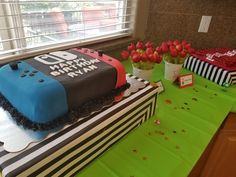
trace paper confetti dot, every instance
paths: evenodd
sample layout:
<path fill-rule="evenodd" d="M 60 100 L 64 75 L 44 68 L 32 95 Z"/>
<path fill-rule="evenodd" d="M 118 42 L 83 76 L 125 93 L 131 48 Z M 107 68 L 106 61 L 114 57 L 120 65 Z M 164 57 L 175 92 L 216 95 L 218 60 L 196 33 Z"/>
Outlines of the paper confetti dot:
<path fill-rule="evenodd" d="M 200 92 L 195 88 L 192 89 L 196 92 Z"/>
<path fill-rule="evenodd" d="M 180 148 L 177 144 L 175 148 L 177 149 L 181 149 Z"/>
<path fill-rule="evenodd" d="M 166 99 L 165 102 L 167 104 L 172 104 L 172 101 L 170 99 Z"/>
<path fill-rule="evenodd" d="M 192 98 L 193 101 L 198 101 L 198 99 L 196 98 Z"/>
<path fill-rule="evenodd" d="M 160 123 L 161 123 L 159 119 L 157 119 L 153 122 L 155 123 L 153 124 L 160 125 Z"/>
<path fill-rule="evenodd" d="M 227 92 L 227 90 L 226 89 L 222 89 L 223 92 Z"/>
<path fill-rule="evenodd" d="M 176 133 L 178 132 L 174 130 L 173 133 L 177 134 Z"/>
<path fill-rule="evenodd" d="M 158 132 L 160 135 L 164 135 L 165 133 L 161 131 L 159 131 Z"/>
<path fill-rule="evenodd" d="M 132 152 L 137 153 L 137 150 L 135 149 L 133 149 Z"/>
<path fill-rule="evenodd" d="M 142 157 L 143 160 L 147 160 L 148 158 L 145 156 Z"/>
<path fill-rule="evenodd" d="M 184 104 L 187 105 L 189 104 L 185 102 Z"/>
<path fill-rule="evenodd" d="M 165 140 L 169 140 L 169 139 L 166 135 L 164 138 Z"/>

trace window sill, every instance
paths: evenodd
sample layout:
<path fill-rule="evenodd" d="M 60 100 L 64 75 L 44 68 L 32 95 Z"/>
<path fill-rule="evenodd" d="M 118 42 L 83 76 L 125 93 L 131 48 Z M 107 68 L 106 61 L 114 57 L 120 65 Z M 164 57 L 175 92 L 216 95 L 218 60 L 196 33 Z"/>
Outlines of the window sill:
<path fill-rule="evenodd" d="M 129 36 L 127 37 L 126 37 L 115 39 L 108 40 L 95 43 L 91 44 L 72 44 L 64 46 L 61 46 L 53 48 L 49 48 L 46 50 L 36 50 L 28 53 L 11 56 L 10 56 L 0 59 L 0 65 L 2 65 L 11 62 L 11 61 L 20 60 L 26 59 L 34 56 L 43 54 L 47 52 L 47 53 L 49 52 L 61 50 L 66 50 L 71 48 L 80 47 L 90 48 L 96 50 L 103 50 L 106 52 L 115 51 L 113 50 L 120 49 L 126 47 L 129 43 L 135 40 L 135 39 Z"/>

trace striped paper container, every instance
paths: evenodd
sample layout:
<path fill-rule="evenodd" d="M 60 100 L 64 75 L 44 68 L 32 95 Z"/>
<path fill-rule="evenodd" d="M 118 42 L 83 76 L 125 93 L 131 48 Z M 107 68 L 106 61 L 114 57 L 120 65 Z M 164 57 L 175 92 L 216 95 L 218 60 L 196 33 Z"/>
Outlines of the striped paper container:
<path fill-rule="evenodd" d="M 144 88 L 138 90 L 122 100 L 105 109 L 101 112 L 94 115 L 82 122 L 77 122 L 69 126 L 67 126 L 57 133 L 49 136 L 41 142 L 30 144 L 25 150 L 15 153 L 9 153 L 4 150 L 2 145 L 0 145 L 0 165 L 3 177 L 13 177 L 18 176 L 22 177 L 39 175 L 42 176 L 74 176 L 89 163 L 103 153 L 116 142 L 145 121 L 155 114 L 157 95 L 157 88 L 153 87 L 146 81 L 139 79 L 139 82 L 145 83 Z M 135 78 L 135 76 L 131 76 L 130 77 Z"/>
<path fill-rule="evenodd" d="M 197 74 L 222 86 L 227 85 L 231 85 L 236 83 L 236 70 L 232 71 L 230 71 L 222 67 L 214 65 L 208 62 L 202 60 L 195 56 L 189 56 L 185 61 L 184 65 L 183 66 L 187 69 Z"/>

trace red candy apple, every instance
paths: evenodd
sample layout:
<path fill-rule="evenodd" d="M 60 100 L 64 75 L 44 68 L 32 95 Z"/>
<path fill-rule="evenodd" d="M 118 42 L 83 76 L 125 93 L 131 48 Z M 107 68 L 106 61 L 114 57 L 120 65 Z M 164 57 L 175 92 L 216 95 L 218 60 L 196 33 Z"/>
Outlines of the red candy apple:
<path fill-rule="evenodd" d="M 136 48 L 139 49 L 144 49 L 145 47 L 143 43 L 144 42 L 138 41 L 136 45 Z"/>
<path fill-rule="evenodd" d="M 176 49 L 178 52 L 182 51 L 183 48 L 181 44 L 177 44 L 179 45 L 176 45 Z"/>
<path fill-rule="evenodd" d="M 121 52 L 121 57 L 124 59 L 128 59 L 129 55 L 129 52 L 124 50 Z"/>
<path fill-rule="evenodd" d="M 128 46 L 128 50 L 131 51 L 136 49 L 135 46 L 135 45 L 136 44 L 132 43 Z"/>
<path fill-rule="evenodd" d="M 173 57 L 177 57 L 178 55 L 178 50 L 177 52 L 176 48 L 171 48 L 170 51 L 170 55 Z"/>
<path fill-rule="evenodd" d="M 147 48 L 151 48 L 149 47 L 153 48 L 153 43 L 149 41 L 147 43 L 146 41 L 145 47 Z"/>

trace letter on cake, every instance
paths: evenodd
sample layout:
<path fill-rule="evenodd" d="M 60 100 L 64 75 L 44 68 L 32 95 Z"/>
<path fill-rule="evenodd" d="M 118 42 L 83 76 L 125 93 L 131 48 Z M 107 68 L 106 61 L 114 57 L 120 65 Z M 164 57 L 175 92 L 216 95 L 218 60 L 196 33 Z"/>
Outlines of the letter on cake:
<path fill-rule="evenodd" d="M 68 73 L 68 77 L 69 76 L 73 78 L 78 76 L 79 75 L 73 72 L 69 72 L 71 73 Z"/>
<path fill-rule="evenodd" d="M 94 70 L 98 68 L 97 66 L 93 65 L 89 66 L 88 67 L 92 70 Z"/>
<path fill-rule="evenodd" d="M 52 71 L 50 74 L 54 76 L 55 76 L 55 77 L 60 75 L 60 72 L 56 71 Z"/>
<path fill-rule="evenodd" d="M 56 70 L 61 68 L 57 65 L 53 65 L 55 66 L 49 66 L 51 70 Z"/>

